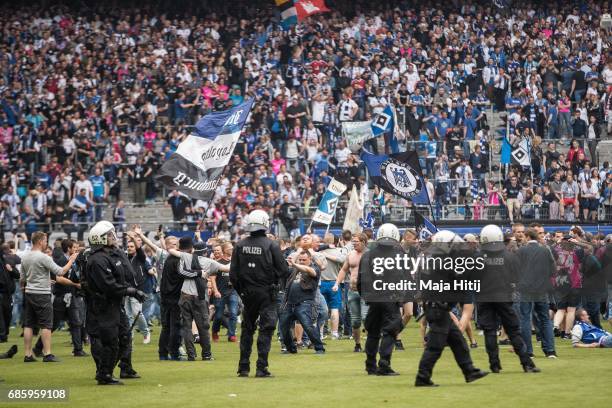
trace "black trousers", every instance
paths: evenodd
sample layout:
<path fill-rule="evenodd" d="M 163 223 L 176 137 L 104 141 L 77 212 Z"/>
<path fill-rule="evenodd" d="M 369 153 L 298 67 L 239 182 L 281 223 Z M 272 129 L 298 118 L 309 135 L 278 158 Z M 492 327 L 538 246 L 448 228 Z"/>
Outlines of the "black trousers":
<path fill-rule="evenodd" d="M 169 356 L 175 358 L 179 357 L 179 349 L 181 341 L 181 314 L 178 302 L 165 302 L 163 300 L 160 306 L 161 322 L 162 326 L 158 346 L 159 357 L 167 357 Z"/>
<path fill-rule="evenodd" d="M 386 303 L 370 303 L 364 326 L 367 331 L 367 337 L 365 345 L 366 361 L 365 363 L 367 371 L 371 371 L 376 370 L 377 364 L 377 353 L 381 356 L 378 365 L 382 368 L 389 368 L 396 337 L 402 330 L 402 322 L 399 303 L 384 302 Z"/>
<path fill-rule="evenodd" d="M 486 349 L 489 359 L 489 364 L 492 369 L 496 367 L 501 369 L 501 365 L 499 357 L 499 349 L 497 339 L 497 334 L 498 322 L 501 321 L 502 326 L 505 330 L 516 354 L 519 358 L 522 365 L 532 367 L 535 365 L 527 353 L 527 348 L 521 336 L 519 319 L 513 307 L 511 302 L 484 302 L 478 304 L 479 322 L 484 332 Z"/>
<path fill-rule="evenodd" d="M 91 353 L 96 365 L 96 376 L 112 375 L 117 362 L 122 371 L 132 371 L 131 356 L 132 349 L 131 344 L 131 331 L 127 315 L 121 306 L 119 315 L 119 319 L 108 319 L 104 317 L 112 314 L 105 313 L 98 320 L 95 312 L 88 312 L 93 314 L 89 321 L 93 320 L 96 321 L 95 329 L 89 332 L 91 344 Z"/>
<path fill-rule="evenodd" d="M 469 351 L 467 343 L 458 327 L 452 320 L 448 310 L 441 308 L 426 307 L 425 312 L 425 316 L 430 327 L 427 337 L 427 344 L 420 361 L 417 376 L 419 378 L 426 381 L 431 379 L 434 366 L 440 357 L 447 344 L 450 347 L 456 361 L 464 374 L 467 375 L 475 370 Z"/>
<path fill-rule="evenodd" d="M 0 293 L 0 342 L 6 341 L 8 337 L 12 315 L 12 295 L 5 293 Z"/>
<path fill-rule="evenodd" d="M 52 332 L 56 331 L 60 326 L 61 322 L 67 322 L 69 327 L 74 352 L 83 350 L 83 341 L 85 333 L 85 320 L 86 308 L 84 299 L 80 296 L 72 296 L 70 306 L 66 306 L 63 297 L 54 297 L 53 306 L 53 323 Z M 35 350 L 42 352 L 43 346 L 41 337 L 39 337 L 34 347 Z"/>
<path fill-rule="evenodd" d="M 256 324 L 259 318 L 259 333 L 257 343 L 258 354 L 257 365 L 257 369 L 265 369 L 268 365 L 268 356 L 271 345 L 271 339 L 276 325 L 277 319 L 276 300 L 272 291 L 265 289 L 253 289 L 241 295 L 244 306 L 241 328 L 239 371 L 250 371 L 250 357 L 252 350 L 253 338 L 256 328 Z"/>
<path fill-rule="evenodd" d="M 205 300 L 201 300 L 196 296 L 187 295 L 182 293 L 179 301 L 179 305 L 181 313 L 182 325 L 182 334 L 188 358 L 194 359 L 196 355 L 192 330 L 192 322 L 195 322 L 198 332 L 203 356 L 211 355 L 211 351 L 210 336 L 209 332 L 210 324 L 208 304 Z"/>

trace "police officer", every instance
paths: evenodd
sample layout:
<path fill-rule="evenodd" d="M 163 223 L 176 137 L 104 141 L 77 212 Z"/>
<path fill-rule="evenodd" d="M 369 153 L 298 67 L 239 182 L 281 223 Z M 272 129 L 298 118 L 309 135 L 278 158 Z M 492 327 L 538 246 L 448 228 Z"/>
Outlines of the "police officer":
<path fill-rule="evenodd" d="M 424 292 L 424 301 L 425 316 L 429 325 L 426 347 L 420 361 L 415 383 L 415 386 L 437 386 L 431 379 L 434 366 L 440 357 L 446 345 L 450 347 L 457 363 L 463 372 L 466 382 L 472 382 L 487 375 L 487 372 L 474 367 L 467 343 L 459 327 L 451 318 L 451 308 L 459 301 L 465 301 L 466 297 L 459 293 L 452 292 L 442 297 L 438 297 L 434 290 L 433 294 Z M 451 231 L 441 230 L 432 236 L 432 245 L 428 256 L 432 258 L 443 257 L 443 265 L 447 259 L 457 255 L 461 248 L 462 239 Z M 441 278 L 446 282 L 453 280 L 455 271 L 446 269 L 438 262 L 431 262 L 432 270 L 429 276 L 422 275 L 421 279 L 437 280 Z M 461 324 L 468 324 L 472 314 L 463 314 Z M 448 302 L 443 300 L 452 300 L 453 296 L 456 300 Z"/>
<path fill-rule="evenodd" d="M 130 286 L 126 280 L 126 276 L 131 265 L 124 252 L 116 246 L 117 240 L 114 227 L 109 221 L 101 221 L 94 225 L 89 233 L 89 241 L 91 248 L 87 256 L 84 280 L 87 297 L 87 312 L 86 325 L 91 341 L 91 352 L 97 367 L 96 379 L 99 385 L 117 385 L 122 383 L 112 376 L 114 368 L 121 359 L 121 378 L 139 378 L 138 374 L 133 369 L 131 365 L 131 332 L 126 314 L 123 305 L 125 296 L 133 297 L 142 302 L 147 297 L 145 293 Z"/>
<path fill-rule="evenodd" d="M 481 291 L 477 294 L 479 321 L 484 331 L 486 350 L 489 358 L 490 368 L 493 373 L 499 373 L 502 369 L 499 357 L 497 338 L 498 321 L 500 321 L 526 373 L 536 373 L 541 371 L 535 365 L 527 352 L 527 349 L 521 336 L 519 319 L 512 305 L 512 295 L 513 289 L 512 285 L 518 277 L 518 261 L 515 255 L 505 248 L 503 232 L 497 225 L 487 225 L 482 230 L 480 235 L 481 253 L 485 263 L 481 276 Z"/>
<path fill-rule="evenodd" d="M 388 258 L 395 259 L 397 255 L 404 255 L 405 251 L 400 244 L 400 232 L 395 225 L 388 223 L 380 226 L 377 232 L 376 240 L 371 249 L 364 253 L 360 261 L 358 280 L 358 289 L 362 297 L 368 302 L 369 306 L 364 325 L 367 332 L 365 347 L 366 358 L 365 367 L 368 375 L 379 375 L 383 376 L 398 375 L 391 367 L 391 357 L 397 336 L 403 328 L 400 310 L 401 304 L 397 301 L 369 301 L 362 285 L 362 277 L 368 274 L 372 274 L 374 259 L 380 258 L 384 259 Z M 389 278 L 389 273 L 394 271 L 386 270 L 385 275 Z M 377 367 L 377 352 L 380 356 Z M 399 300 L 391 296 L 391 300 Z"/>
<path fill-rule="evenodd" d="M 254 210 L 248 215 L 247 226 L 250 236 L 242 240 L 236 245 L 231 259 L 230 278 L 231 283 L 239 294 L 244 305 L 240 343 L 240 359 L 237 373 L 241 377 L 248 377 L 250 370 L 250 358 L 256 322 L 259 318 L 259 334 L 257 343 L 258 353 L 256 377 L 270 377 L 272 373 L 268 372 L 268 355 L 270 350 L 271 338 L 274 331 L 277 319 L 276 305 L 279 280 L 286 281 L 288 273 L 288 265 L 282 254 L 279 244 L 265 236 L 269 226 L 269 216 L 264 210 Z"/>

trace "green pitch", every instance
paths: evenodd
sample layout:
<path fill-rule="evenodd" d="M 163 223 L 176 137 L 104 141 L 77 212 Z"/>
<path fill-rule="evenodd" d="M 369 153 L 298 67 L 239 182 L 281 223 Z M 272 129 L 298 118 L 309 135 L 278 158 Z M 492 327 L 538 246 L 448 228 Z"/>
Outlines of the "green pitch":
<path fill-rule="evenodd" d="M 395 377 L 366 376 L 364 369 L 364 354 L 352 352 L 353 342 L 349 340 L 327 341 L 327 355 L 317 355 L 311 350 L 305 350 L 296 355 L 281 355 L 278 341 L 273 343 L 270 359 L 270 369 L 275 379 L 237 378 L 235 373 L 238 359 L 238 344 L 223 340 L 213 344 L 214 362 L 180 362 L 158 361 L 156 344 L 159 327 L 155 327 L 152 344 L 142 345 L 142 336 L 135 334 L 134 367 L 144 377 L 139 380 L 126 380 L 125 386 L 105 387 L 95 385 L 93 359 L 71 357 L 68 332 L 54 334 L 53 352 L 63 361 L 57 364 L 41 363 L 23 364 L 22 340 L 13 329 L 9 343 L 0 345 L 1 352 L 13 344 L 18 344 L 20 353 L 11 360 L 0 360 L 0 377 L 5 379 L 0 389 L 31 387 L 69 387 L 69 403 L 54 403 L 55 406 L 116 408 L 121 407 L 269 407 L 442 407 L 446 408 L 465 407 L 536 407 L 609 406 L 612 401 L 612 349 L 572 349 L 569 341 L 556 339 L 559 360 L 545 359 L 536 342 L 536 364 L 544 371 L 539 374 L 524 374 L 515 355 L 509 352 L 510 347 L 501 347 L 502 374 L 492 374 L 472 384 L 465 383 L 449 349 L 445 351 L 434 372 L 433 380 L 442 386 L 431 389 L 419 389 L 412 386 L 422 349 L 417 342 L 418 334 L 415 323 L 401 334 L 407 350 L 394 353 L 392 366 L 402 375 Z M 482 369 L 489 369 L 483 339 L 480 335 L 478 348 L 471 351 L 475 364 Z M 0 406 L 40 406 L 48 403 L 22 403 L 9 404 L 3 401 Z"/>

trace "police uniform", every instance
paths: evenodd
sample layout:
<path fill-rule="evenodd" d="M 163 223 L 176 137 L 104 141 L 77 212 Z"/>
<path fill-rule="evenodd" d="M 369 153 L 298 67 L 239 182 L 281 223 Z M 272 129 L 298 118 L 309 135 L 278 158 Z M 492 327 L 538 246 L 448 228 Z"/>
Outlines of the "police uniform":
<path fill-rule="evenodd" d="M 106 379 L 111 378 L 115 366 L 119 363 L 122 378 L 138 378 L 131 364 L 131 332 L 127 316 L 124 309 L 124 298 L 131 289 L 126 280 L 131 265 L 126 256 L 120 249 L 106 246 L 96 246 L 91 248 L 90 252 L 87 256 L 86 271 L 85 275 L 87 299 L 87 308 L 86 327 L 91 340 L 91 352 L 96 364 L 97 370 L 96 379 L 101 383 L 105 383 Z"/>
<path fill-rule="evenodd" d="M 461 331 L 452 319 L 450 315 L 453 306 L 459 302 L 470 303 L 465 293 L 449 291 L 441 299 L 438 293 L 423 293 L 425 317 L 429 325 L 426 346 L 420 361 L 415 383 L 416 386 L 434 386 L 431 377 L 435 365 L 447 344 L 451 348 L 456 362 L 461 369 L 467 382 L 471 382 L 488 374 L 474 367 L 467 343 Z M 426 279 L 430 278 L 435 281 L 441 280 L 445 282 L 452 282 L 455 277 L 455 271 L 442 270 L 434 270 L 430 277 L 421 276 Z M 456 253 L 445 254 L 437 252 L 437 248 L 434 248 L 434 252 L 430 254 L 431 258 L 456 256 Z M 453 301 L 443 301 L 453 299 Z"/>
<path fill-rule="evenodd" d="M 479 323 L 483 328 L 486 349 L 489 359 L 491 371 L 497 373 L 501 370 L 497 337 L 498 322 L 500 321 L 508 336 L 515 352 L 526 372 L 538 372 L 528 353 L 521 335 L 519 319 L 512 305 L 512 297 L 513 289 L 512 284 L 518 276 L 518 260 L 514 254 L 503 248 L 503 243 L 499 243 L 501 246 L 495 247 L 485 243 L 482 247 L 482 255 L 485 261 L 485 267 L 482 273 L 480 294 L 477 294 Z"/>
<path fill-rule="evenodd" d="M 259 334 L 257 344 L 258 351 L 257 368 L 258 375 L 267 373 L 268 359 L 272 335 L 276 326 L 277 318 L 276 304 L 279 281 L 286 280 L 288 273 L 288 266 L 282 254 L 279 244 L 266 237 L 265 232 L 260 230 L 252 233 L 236 245 L 232 256 L 230 270 L 230 282 L 239 294 L 244 305 L 240 343 L 240 358 L 238 372 L 241 376 L 246 376 L 250 370 L 250 358 L 256 322 L 259 318 Z"/>
<path fill-rule="evenodd" d="M 397 375 L 390 367 L 392 353 L 397 335 L 402 331 L 403 327 L 400 309 L 401 305 L 399 297 L 393 301 L 379 302 L 368 302 L 368 311 L 363 325 L 367 332 L 367 337 L 365 345 L 366 360 L 365 364 L 367 373 L 371 375 Z M 406 252 L 397 241 L 387 240 L 374 242 L 371 249 L 363 253 L 360 263 L 357 285 L 361 298 L 367 297 L 362 291 L 364 289 L 361 284 L 367 274 L 372 274 L 373 268 L 372 261 L 376 258 L 395 258 L 398 254 L 403 256 Z M 384 275 L 388 278 L 394 271 L 386 270 Z M 377 368 L 377 352 L 380 356 Z M 371 282 L 370 278 L 364 281 Z"/>

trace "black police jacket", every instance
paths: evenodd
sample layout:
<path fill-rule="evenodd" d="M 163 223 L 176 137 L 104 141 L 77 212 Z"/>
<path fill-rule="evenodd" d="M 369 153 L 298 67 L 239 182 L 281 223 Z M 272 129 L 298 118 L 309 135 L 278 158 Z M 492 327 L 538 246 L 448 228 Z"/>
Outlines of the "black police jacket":
<path fill-rule="evenodd" d="M 377 293 L 374 289 L 373 282 L 380 279 L 386 282 L 401 282 L 402 280 L 411 279 L 409 270 L 395 264 L 390 268 L 381 266 L 387 258 L 395 260 L 397 255 L 403 258 L 406 251 L 399 242 L 391 240 L 380 240 L 372 243 L 372 247 L 362 255 L 359 266 L 357 281 L 357 288 L 362 297 L 368 302 L 372 301 L 381 302 L 403 302 L 412 301 L 410 292 L 406 291 L 385 291 L 381 293 Z M 385 270 L 377 270 L 381 268 Z"/>
<path fill-rule="evenodd" d="M 519 278 L 519 261 L 515 254 L 504 248 L 495 250 L 490 250 L 486 248 L 487 244 L 484 244 L 482 252 L 478 254 L 483 257 L 484 268 L 474 272 L 474 277 L 480 280 L 480 291 L 476 295 L 476 300 L 480 302 L 509 302 L 513 301 L 513 293 Z"/>
<path fill-rule="evenodd" d="M 239 242 L 234 249 L 231 260 L 230 271 L 230 281 L 234 288 L 240 293 L 253 289 L 268 289 L 287 279 L 289 271 L 287 263 L 282 253 L 278 242 L 271 240 L 264 235 L 266 234 L 263 231 L 254 233 Z"/>
<path fill-rule="evenodd" d="M 106 247 L 93 247 L 88 257 L 86 267 L 85 280 L 87 283 L 87 292 L 97 304 L 105 304 L 110 307 L 117 306 L 121 306 L 122 302 L 127 290 L 131 286 L 126 280 L 126 276 L 133 274 L 132 267 L 126 255 L 120 250 L 116 248 Z"/>

